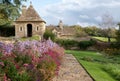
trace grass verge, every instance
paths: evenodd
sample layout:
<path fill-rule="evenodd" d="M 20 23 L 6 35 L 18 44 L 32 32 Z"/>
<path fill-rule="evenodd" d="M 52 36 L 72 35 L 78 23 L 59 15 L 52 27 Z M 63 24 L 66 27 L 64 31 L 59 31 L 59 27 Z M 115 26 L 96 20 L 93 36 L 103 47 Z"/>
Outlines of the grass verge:
<path fill-rule="evenodd" d="M 119 75 L 120 73 L 117 73 L 120 71 L 119 66 L 120 68 L 120 62 L 119 64 L 120 58 L 120 57 L 116 57 L 112 56 L 113 57 L 107 57 L 97 52 L 85 51 L 78 51 L 66 50 L 66 53 L 69 54 L 73 54 L 76 58 L 84 67 L 88 72 L 95 80 L 96 81 L 120 81 L 119 79 Z M 111 64 L 111 67 L 113 68 L 108 68 L 110 64 Z M 118 68 L 115 70 L 115 72 L 113 67 L 114 67 Z M 107 65 L 108 67 L 106 67 Z M 114 71 L 114 75 L 113 73 Z"/>

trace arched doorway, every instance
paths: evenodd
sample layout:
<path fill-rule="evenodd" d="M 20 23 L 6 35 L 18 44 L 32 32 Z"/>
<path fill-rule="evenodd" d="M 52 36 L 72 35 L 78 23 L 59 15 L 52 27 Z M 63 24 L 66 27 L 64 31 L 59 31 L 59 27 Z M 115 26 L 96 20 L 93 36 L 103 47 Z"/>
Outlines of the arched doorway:
<path fill-rule="evenodd" d="M 27 37 L 32 37 L 32 25 L 31 24 L 27 24 Z"/>

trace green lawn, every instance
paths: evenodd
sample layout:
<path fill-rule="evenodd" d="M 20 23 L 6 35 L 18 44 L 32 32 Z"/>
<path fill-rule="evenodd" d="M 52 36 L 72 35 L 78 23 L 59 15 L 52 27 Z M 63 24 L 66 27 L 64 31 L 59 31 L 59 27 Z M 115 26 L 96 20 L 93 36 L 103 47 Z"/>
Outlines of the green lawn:
<path fill-rule="evenodd" d="M 40 36 L 39 35 L 35 35 L 31 37 L 26 37 L 18 38 L 18 40 L 24 41 L 28 40 L 32 41 L 33 40 L 40 40 Z M 6 41 L 10 40 L 9 41 L 15 40 L 15 37 L 1 37 L 1 40 L 5 41 L 8 40 Z"/>
<path fill-rule="evenodd" d="M 20 38 L 21 41 L 32 40 L 40 40 L 40 37 L 37 35 L 30 37 L 26 37 Z"/>
<path fill-rule="evenodd" d="M 113 76 L 111 72 L 110 74 L 111 70 L 110 72 L 109 69 L 110 69 L 112 68 L 108 68 L 108 70 L 108 71 L 105 71 L 104 69 L 107 65 L 109 66 L 109 64 L 113 64 L 112 67 L 116 67 L 117 68 L 116 66 L 118 66 L 119 69 L 120 65 L 120 57 L 112 57 L 114 56 L 110 57 L 107 57 L 103 55 L 98 52 L 84 51 L 76 51 L 66 50 L 66 53 L 69 54 L 73 54 L 79 62 L 83 65 L 93 78 L 97 81 L 120 81 L 120 80 L 116 80 L 114 76 Z M 119 78 L 120 78 L 120 76 L 116 76 Z M 117 75 L 120 74 L 119 72 Z M 119 71 L 120 73 L 120 70 Z"/>
<path fill-rule="evenodd" d="M 94 38 L 100 41 L 107 42 L 108 42 L 108 38 L 106 37 L 91 37 Z M 113 42 L 117 40 L 115 38 L 111 38 L 112 43 Z"/>

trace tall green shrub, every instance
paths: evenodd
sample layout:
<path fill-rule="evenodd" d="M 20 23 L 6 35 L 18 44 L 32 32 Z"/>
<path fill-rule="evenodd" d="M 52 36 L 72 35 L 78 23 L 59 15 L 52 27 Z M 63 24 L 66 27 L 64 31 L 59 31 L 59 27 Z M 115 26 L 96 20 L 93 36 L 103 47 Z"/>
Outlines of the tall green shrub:
<path fill-rule="evenodd" d="M 80 49 L 86 50 L 89 46 L 92 46 L 96 44 L 96 41 L 94 40 L 90 40 L 88 41 L 83 41 L 79 42 L 79 45 Z"/>
<path fill-rule="evenodd" d="M 54 35 L 51 31 L 47 30 L 46 31 L 43 36 L 44 39 L 48 40 L 50 37 L 53 42 L 55 39 L 55 33 Z"/>

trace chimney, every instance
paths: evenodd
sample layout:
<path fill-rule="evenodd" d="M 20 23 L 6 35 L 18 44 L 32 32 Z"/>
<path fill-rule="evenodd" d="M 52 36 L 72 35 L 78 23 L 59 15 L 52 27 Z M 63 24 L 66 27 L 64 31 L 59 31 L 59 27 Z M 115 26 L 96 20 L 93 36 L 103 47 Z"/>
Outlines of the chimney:
<path fill-rule="evenodd" d="M 63 29 L 63 23 L 61 19 L 59 22 L 59 27 L 62 31 Z"/>

